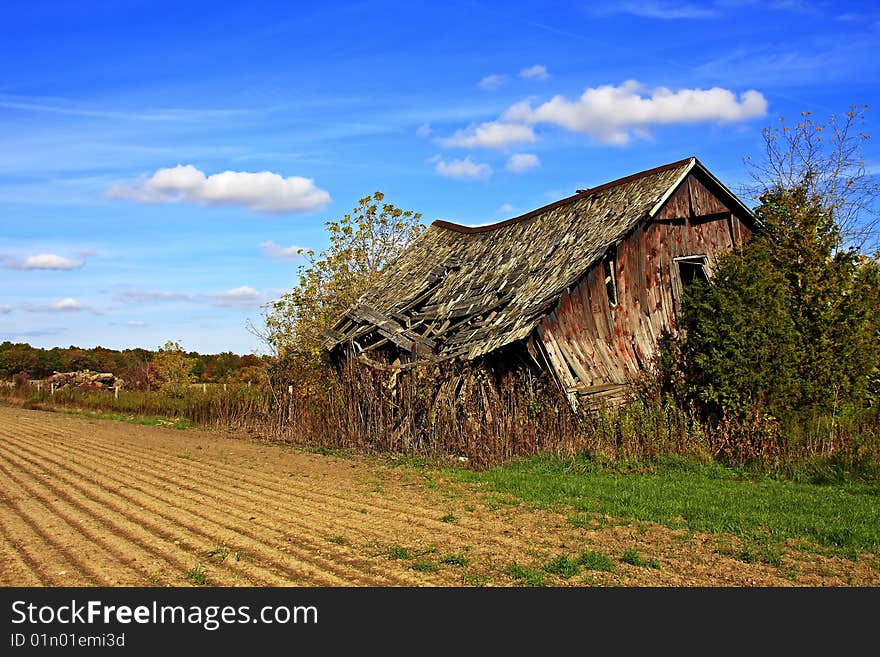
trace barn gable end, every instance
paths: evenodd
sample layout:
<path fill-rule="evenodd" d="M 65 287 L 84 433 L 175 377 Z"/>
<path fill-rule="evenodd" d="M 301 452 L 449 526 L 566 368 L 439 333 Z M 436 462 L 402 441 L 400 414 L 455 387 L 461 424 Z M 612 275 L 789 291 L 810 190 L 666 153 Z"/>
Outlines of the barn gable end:
<path fill-rule="evenodd" d="M 711 272 L 718 255 L 739 246 L 751 236 L 753 222 L 732 203 L 710 191 L 711 182 L 695 170 L 683 180 L 655 214 L 637 226 L 617 244 L 611 245 L 606 258 L 594 264 L 570 291 L 561 296 L 556 306 L 541 319 L 532 340 L 531 349 L 542 354 L 560 386 L 574 403 L 582 396 L 594 396 L 598 399 L 612 397 L 638 376 L 653 359 L 661 337 L 675 332 L 682 296 L 688 281 L 681 278 L 694 268 L 704 266 L 707 274 Z M 612 274 L 613 294 L 609 292 L 608 273 Z"/>

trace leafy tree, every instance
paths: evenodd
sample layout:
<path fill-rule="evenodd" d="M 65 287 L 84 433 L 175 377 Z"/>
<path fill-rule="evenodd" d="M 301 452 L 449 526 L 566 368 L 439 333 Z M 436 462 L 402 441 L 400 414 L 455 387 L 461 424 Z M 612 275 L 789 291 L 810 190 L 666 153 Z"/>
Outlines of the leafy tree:
<path fill-rule="evenodd" d="M 787 130 L 764 130 L 767 161 L 751 171 L 763 185 L 756 213 L 762 229 L 741 251 L 722 259 L 710 284 L 693 286 L 688 292 L 682 323 L 686 330 L 682 352 L 692 395 L 712 409 L 742 418 L 756 406 L 780 418 L 803 412 L 837 413 L 843 406 L 862 405 L 877 397 L 877 377 L 880 355 L 880 262 L 860 252 L 865 240 L 846 239 L 874 224 L 863 216 L 870 211 L 875 187 L 866 184 L 860 148 L 867 138 L 850 130 L 859 114 L 851 110 L 842 128 L 836 128 L 833 120 L 819 127 L 811 122 L 808 115 L 791 136 Z M 833 127 L 830 152 L 823 152 L 819 135 L 829 126 Z"/>
<path fill-rule="evenodd" d="M 206 367 L 206 360 L 204 356 L 196 355 L 192 357 L 193 364 L 191 369 L 191 373 L 194 380 L 203 380 Z"/>
<path fill-rule="evenodd" d="M 230 352 L 222 352 L 215 357 L 214 364 L 214 369 L 213 373 L 216 381 L 223 382 L 234 377 L 235 372 L 240 368 L 240 360 L 239 356 Z"/>
<path fill-rule="evenodd" d="M 13 343 L 9 341 L 4 341 L 0 346 L 0 369 L 5 377 L 10 377 L 21 371 L 27 372 L 33 375 L 38 366 L 38 357 L 34 350 L 29 345 L 22 343 Z"/>
<path fill-rule="evenodd" d="M 156 382 L 159 386 L 159 390 L 163 393 L 173 397 L 180 397 L 184 395 L 188 387 L 193 381 L 192 369 L 194 364 L 193 359 L 188 358 L 178 342 L 169 341 L 159 348 L 152 361 L 151 368 L 155 373 Z"/>
<path fill-rule="evenodd" d="M 270 348 L 275 358 L 276 374 L 290 380 L 296 371 L 313 369 L 325 362 L 320 337 L 375 281 L 384 268 L 406 248 L 423 230 L 420 213 L 402 210 L 385 201 L 383 193 L 377 192 L 359 200 L 358 206 L 340 220 L 324 222 L 331 242 L 318 256 L 311 250 L 300 250 L 306 261 L 298 269 L 298 285 L 265 308 L 265 328 L 261 331 L 252 329 Z"/>

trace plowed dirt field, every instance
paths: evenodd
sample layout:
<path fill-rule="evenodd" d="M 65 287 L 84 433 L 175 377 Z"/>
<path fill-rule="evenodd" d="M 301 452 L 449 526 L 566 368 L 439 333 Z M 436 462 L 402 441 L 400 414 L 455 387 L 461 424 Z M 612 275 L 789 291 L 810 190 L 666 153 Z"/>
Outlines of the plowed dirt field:
<path fill-rule="evenodd" d="M 491 494 L 479 487 L 445 480 L 435 472 L 389 465 L 378 458 L 328 456 L 219 432 L 167 429 L 0 406 L 0 585 L 9 586 L 185 586 L 204 583 L 221 586 L 450 586 L 473 585 L 508 586 L 523 583 L 509 574 L 512 562 L 537 569 L 555 556 L 595 549 L 615 560 L 613 572 L 589 571 L 568 579 L 546 574 L 548 585 L 768 586 L 880 585 L 876 564 L 794 552 L 785 554 L 782 566 L 740 562 L 718 550 L 719 541 L 736 539 L 690 533 L 650 524 L 625 524 L 592 530 L 570 526 L 565 513 L 494 502 Z M 645 568 L 620 562 L 620 554 L 632 547 L 661 567 Z"/>

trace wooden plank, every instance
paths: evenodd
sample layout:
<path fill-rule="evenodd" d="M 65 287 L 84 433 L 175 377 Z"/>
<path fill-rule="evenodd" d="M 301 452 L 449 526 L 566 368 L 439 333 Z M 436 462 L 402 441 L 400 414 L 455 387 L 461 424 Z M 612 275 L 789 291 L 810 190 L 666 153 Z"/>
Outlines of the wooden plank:
<path fill-rule="evenodd" d="M 542 329 L 538 332 L 543 344 L 549 360 L 558 377 L 563 383 L 566 389 L 574 386 L 577 382 L 573 377 L 565 361 L 553 332 Z"/>
<path fill-rule="evenodd" d="M 417 315 L 429 318 L 439 317 L 450 318 L 481 314 L 497 308 L 506 304 L 512 299 L 513 295 L 510 291 L 499 296 L 494 292 L 488 294 L 481 294 L 461 299 L 453 303 L 426 305 Z"/>
<path fill-rule="evenodd" d="M 327 339 L 324 341 L 330 341 L 341 342 L 346 340 L 347 336 L 343 333 L 332 328 L 328 328 L 321 335 L 322 339 Z"/>
<path fill-rule="evenodd" d="M 688 184 L 684 181 L 675 192 L 669 198 L 666 202 L 655 215 L 655 219 L 668 220 L 684 219 L 690 215 L 689 191 Z"/>
<path fill-rule="evenodd" d="M 694 175 L 691 175 L 687 178 L 693 215 L 697 217 L 708 215 L 713 215 L 729 213 L 730 209 Z"/>

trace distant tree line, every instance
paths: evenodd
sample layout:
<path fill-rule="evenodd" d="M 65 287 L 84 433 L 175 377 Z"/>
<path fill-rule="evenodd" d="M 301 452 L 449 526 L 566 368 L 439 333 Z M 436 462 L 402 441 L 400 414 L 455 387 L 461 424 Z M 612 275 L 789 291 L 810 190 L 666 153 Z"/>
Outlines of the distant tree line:
<path fill-rule="evenodd" d="M 5 341 L 0 344 L 0 378 L 9 379 L 23 371 L 29 379 L 42 379 L 56 372 L 87 370 L 95 372 L 111 372 L 124 380 L 127 388 L 145 390 L 155 386 L 157 358 L 163 349 L 151 350 L 140 348 L 117 350 L 101 347 L 86 349 L 74 346 L 46 349 L 32 346 L 26 343 L 16 343 Z M 252 354 L 240 355 L 230 352 L 222 352 L 218 354 L 202 354 L 188 351 L 185 355 L 190 369 L 189 373 L 193 382 L 208 383 L 260 382 L 264 379 L 265 358 Z"/>

